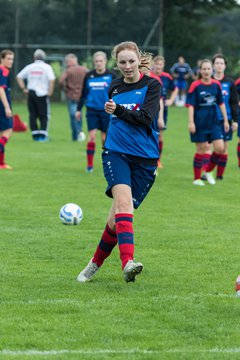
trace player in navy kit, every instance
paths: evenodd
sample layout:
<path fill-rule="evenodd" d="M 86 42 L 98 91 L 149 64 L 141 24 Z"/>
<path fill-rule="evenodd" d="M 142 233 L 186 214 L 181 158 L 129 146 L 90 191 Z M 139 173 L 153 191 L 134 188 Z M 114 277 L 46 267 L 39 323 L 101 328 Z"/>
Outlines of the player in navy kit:
<path fill-rule="evenodd" d="M 111 81 L 116 77 L 116 73 L 106 68 L 107 62 L 107 57 L 105 53 L 100 50 L 93 55 L 93 61 L 95 69 L 87 73 L 84 83 L 82 94 L 80 98 L 76 114 L 76 118 L 80 120 L 81 116 L 81 110 L 84 104 L 86 105 L 87 111 L 86 115 L 88 128 L 88 139 L 86 153 L 87 151 L 87 165 L 86 172 L 93 172 L 93 165 L 95 150 L 97 129 L 101 130 L 101 135 L 102 143 L 104 143 L 107 129 L 109 124 L 110 118 L 109 114 L 106 113 L 104 109 L 104 105 L 108 98 L 108 91 Z"/>
<path fill-rule="evenodd" d="M 222 131 L 217 119 L 217 105 L 219 106 L 224 120 L 224 128 L 227 133 L 229 129 L 229 125 L 227 117 L 226 110 L 223 100 L 221 86 L 219 82 L 211 78 L 212 74 L 212 62 L 207 59 L 201 61 L 200 70 L 201 79 L 194 81 L 191 85 L 188 93 L 186 106 L 189 108 L 189 119 L 188 126 L 192 143 L 196 143 L 196 153 L 194 157 L 194 179 L 193 184 L 196 185 L 204 186 L 204 183 L 201 179 L 201 175 L 204 158 L 206 142 L 212 142 L 215 154 L 224 154 L 224 144 Z M 208 182 L 213 185 L 216 181 L 212 181 L 211 174 L 211 169 L 207 167 L 206 174 Z M 209 167 L 212 167 L 212 162 L 210 162 Z"/>
<path fill-rule="evenodd" d="M 194 74 L 189 64 L 185 62 L 184 56 L 180 56 L 177 63 L 176 63 L 171 67 L 170 72 L 175 80 L 175 83 L 179 90 L 179 94 L 176 98 L 176 105 L 179 106 L 183 106 L 185 105 L 186 97 L 187 85 L 187 81 L 189 77 L 194 76 Z"/>
<path fill-rule="evenodd" d="M 9 75 L 9 71 L 12 67 L 14 58 L 14 53 L 10 50 L 3 50 L 0 55 L 0 62 L 1 60 L 0 69 L 0 169 L 6 169 L 10 170 L 13 168 L 5 163 L 5 146 L 12 134 L 13 123 L 11 106 L 10 89 Z"/>
<path fill-rule="evenodd" d="M 212 58 L 214 73 L 213 78 L 217 80 L 221 83 L 223 99 L 226 107 L 228 121 L 229 121 L 230 128 L 228 132 L 225 132 L 223 122 L 223 116 L 218 106 L 217 111 L 217 117 L 222 129 L 224 142 L 224 153 L 218 155 L 213 153 L 211 157 L 212 162 L 211 171 L 217 166 L 217 171 L 216 178 L 221 181 L 227 164 L 228 156 L 228 142 L 232 140 L 233 135 L 233 131 L 236 131 L 238 126 L 238 96 L 236 87 L 233 80 L 224 74 L 227 64 L 227 60 L 223 54 L 217 54 Z"/>
<path fill-rule="evenodd" d="M 147 76 L 139 71 L 139 67 L 151 61 L 150 57 L 140 53 L 137 45 L 133 42 L 124 42 L 114 47 L 113 56 L 117 60 L 117 65 L 123 76 L 113 81 L 109 90 L 109 99 L 105 105 L 106 112 L 112 115 L 106 138 L 102 155 L 104 174 L 108 184 L 106 194 L 113 199 L 105 230 L 94 255 L 85 269 L 79 274 L 77 281 L 84 282 L 92 278 L 118 243 L 124 278 L 127 282 L 134 281 L 136 275 L 142 271 L 143 265 L 139 262 L 134 261 L 133 208 L 138 208 L 154 183 L 159 154 L 158 147 L 158 126 L 159 100 L 161 93 L 161 85 L 157 80 Z"/>
<path fill-rule="evenodd" d="M 164 122 L 164 126 L 163 130 L 167 129 L 168 111 L 168 107 L 172 105 L 174 102 L 178 93 L 178 87 L 176 86 L 172 77 L 169 73 L 163 71 L 164 69 L 165 64 L 165 60 L 163 56 L 157 56 L 152 60 L 154 61 L 153 70 L 155 74 L 159 77 L 163 85 L 162 90 L 162 94 L 164 106 L 163 115 Z M 163 146 L 163 131 L 160 131 L 159 140 L 159 162 L 158 167 L 162 167 L 161 161 L 161 157 Z M 168 98 L 169 93 L 170 93 L 170 97 Z"/>
<path fill-rule="evenodd" d="M 239 98 L 238 105 L 238 134 L 237 132 L 238 139 L 237 149 L 238 165 L 239 169 L 240 167 L 240 78 L 239 78 L 235 81 L 235 85 L 238 93 Z"/>

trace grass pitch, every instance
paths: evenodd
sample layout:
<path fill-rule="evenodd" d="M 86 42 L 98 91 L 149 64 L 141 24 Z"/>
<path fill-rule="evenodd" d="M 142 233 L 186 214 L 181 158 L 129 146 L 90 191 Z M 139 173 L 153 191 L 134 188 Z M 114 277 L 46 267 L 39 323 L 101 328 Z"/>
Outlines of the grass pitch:
<path fill-rule="evenodd" d="M 13 171 L 0 171 L 0 242 L 1 246 L 0 261 L 1 276 L 0 295 L 0 358 L 9 360 L 16 359 L 84 359 L 150 360 L 167 359 L 238 359 L 240 355 L 239 326 L 240 299 L 235 297 L 234 285 L 236 277 L 240 273 L 239 250 L 239 190 L 240 172 L 237 166 L 236 151 L 236 135 L 230 145 L 230 156 L 224 180 L 215 186 L 196 187 L 192 185 L 192 161 L 195 150 L 189 139 L 187 128 L 187 110 L 182 108 L 170 108 L 168 131 L 164 132 L 163 169 L 159 171 L 154 187 L 134 216 L 135 238 L 135 258 L 144 263 L 144 270 L 134 283 L 124 283 L 117 247 L 92 282 L 85 284 L 76 283 L 76 276 L 88 262 L 101 236 L 111 202 L 104 194 L 106 184 L 101 167 L 100 142 L 98 142 L 94 174 L 85 173 L 85 143 L 71 142 L 67 110 L 65 104 L 53 104 L 50 131 L 51 142 L 45 143 L 32 142 L 30 133 L 15 133 L 7 147 L 7 162 L 14 167 Z M 63 226 L 58 218 L 58 213 L 62 205 L 68 202 L 75 202 L 82 207 L 85 217 L 79 226 Z M 15 113 L 19 113 L 23 120 L 27 121 L 26 106 L 21 104 L 14 106 Z"/>

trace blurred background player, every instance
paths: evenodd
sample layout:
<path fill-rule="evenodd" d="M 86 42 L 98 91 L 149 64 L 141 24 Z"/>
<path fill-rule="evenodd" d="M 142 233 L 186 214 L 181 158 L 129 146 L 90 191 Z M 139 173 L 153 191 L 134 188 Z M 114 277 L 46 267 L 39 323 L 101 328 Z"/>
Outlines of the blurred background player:
<path fill-rule="evenodd" d="M 109 99 L 105 104 L 106 113 L 111 114 L 111 121 L 109 126 L 102 156 L 104 174 L 108 184 L 105 195 L 113 199 L 106 226 L 99 244 L 92 258 L 84 269 L 80 273 L 76 279 L 80 282 L 90 281 L 118 243 L 124 279 L 128 282 L 134 282 L 136 276 L 142 271 L 143 267 L 142 263 L 134 261 L 134 244 L 133 211 L 139 207 L 154 183 L 159 154 L 158 149 L 158 130 L 159 100 L 161 93 L 161 85 L 157 80 L 143 74 L 138 70 L 152 58 L 148 55 L 142 54 L 134 42 L 126 42 L 116 45 L 113 51 L 113 56 L 123 77 L 113 80 L 109 90 Z"/>
<path fill-rule="evenodd" d="M 220 154 L 211 154 L 212 163 L 211 172 L 217 165 L 217 171 L 216 178 L 221 181 L 227 164 L 228 156 L 228 142 L 232 140 L 233 135 L 233 131 L 236 131 L 238 126 L 238 96 L 236 87 L 232 79 L 225 75 L 225 70 L 227 65 L 227 61 L 226 57 L 222 54 L 215 54 L 212 60 L 213 66 L 213 78 L 221 83 L 223 99 L 226 107 L 228 121 L 230 126 L 228 133 L 224 130 L 224 122 L 222 113 L 217 106 L 217 117 L 222 129 L 224 144 L 224 153 Z"/>
<path fill-rule="evenodd" d="M 178 94 L 176 98 L 176 105 L 179 106 L 184 106 L 186 101 L 186 96 L 188 84 L 187 81 L 190 77 L 190 76 L 194 76 L 194 74 L 189 64 L 185 62 L 184 56 L 180 56 L 177 63 L 176 63 L 171 67 L 170 72 L 175 80 L 176 85 L 179 90 Z"/>
<path fill-rule="evenodd" d="M 76 54 L 71 54 L 66 55 L 65 59 L 66 69 L 61 76 L 59 80 L 60 87 L 63 88 L 65 93 L 67 102 L 68 110 L 70 118 L 70 125 L 72 132 L 72 141 L 81 141 L 85 140 L 86 136 L 82 130 L 82 116 L 78 121 L 76 118 L 77 105 L 82 93 L 84 79 L 88 71 L 86 67 L 78 64 L 78 60 Z"/>
<path fill-rule="evenodd" d="M 87 163 L 86 172 L 93 172 L 94 158 L 96 143 L 96 138 L 97 130 L 101 130 L 101 136 L 102 144 L 104 143 L 107 129 L 110 121 L 110 115 L 105 112 L 104 107 L 105 102 L 108 100 L 108 90 L 111 82 L 117 76 L 115 72 L 107 69 L 107 57 L 105 52 L 99 51 L 93 54 L 93 58 L 94 70 L 88 72 L 85 78 L 83 91 L 79 101 L 76 114 L 78 121 L 81 117 L 81 111 L 84 104 L 86 105 L 86 114 L 88 130 L 88 137 L 86 153 L 87 153 Z"/>
<path fill-rule="evenodd" d="M 172 77 L 169 73 L 163 71 L 164 69 L 165 64 L 165 60 L 163 56 L 156 56 L 153 60 L 153 71 L 157 77 L 159 77 L 162 83 L 162 95 L 164 107 L 163 111 L 163 115 L 164 125 L 163 129 L 160 129 L 159 142 L 159 160 L 158 167 L 163 167 L 161 162 L 161 158 L 163 147 L 163 130 L 167 129 L 168 111 L 168 107 L 172 105 L 174 102 L 178 93 L 178 89 L 174 82 L 173 78 Z M 170 96 L 168 99 L 167 97 L 170 92 Z"/>
<path fill-rule="evenodd" d="M 13 123 L 11 105 L 10 90 L 9 71 L 12 67 L 14 59 L 14 53 L 10 50 L 3 50 L 0 54 L 0 169 L 5 169 L 10 170 L 13 168 L 5 163 L 5 146 L 12 134 Z"/>
<path fill-rule="evenodd" d="M 194 179 L 193 184 L 201 186 L 205 185 L 201 179 L 201 175 L 205 152 L 206 142 L 211 142 L 214 149 L 214 153 L 217 156 L 224 153 L 224 144 L 222 130 L 217 118 L 217 105 L 218 105 L 223 116 L 224 122 L 224 128 L 226 132 L 229 130 L 229 125 L 226 112 L 226 108 L 223 99 L 221 87 L 220 83 L 212 78 L 212 62 L 207 59 L 203 59 L 199 70 L 201 78 L 193 82 L 191 85 L 188 93 L 186 106 L 188 107 L 188 127 L 190 134 L 191 142 L 196 143 L 196 152 L 193 163 L 194 169 Z M 207 181 L 212 185 L 215 185 L 215 180 L 212 176 L 211 171 L 212 161 L 211 159 L 206 172 Z"/>
<path fill-rule="evenodd" d="M 239 169 L 240 167 L 240 78 L 239 78 L 235 81 L 235 85 L 238 93 L 238 134 L 237 132 L 238 139 L 237 149 L 238 165 Z"/>
<path fill-rule="evenodd" d="M 32 134 L 33 140 L 42 141 L 48 141 L 48 126 L 50 115 L 50 102 L 49 98 L 53 93 L 55 80 L 55 76 L 51 66 L 45 62 L 46 55 L 44 51 L 38 48 L 34 53 L 33 58 L 34 58 L 34 62 L 28 65 L 21 70 L 17 75 L 17 81 L 19 86 L 24 93 L 28 95 L 28 106 L 30 122 L 30 127 Z M 38 126 L 37 120 L 38 118 L 40 122 L 40 126 Z M 27 83 L 27 88 L 25 85 L 25 79 Z"/>

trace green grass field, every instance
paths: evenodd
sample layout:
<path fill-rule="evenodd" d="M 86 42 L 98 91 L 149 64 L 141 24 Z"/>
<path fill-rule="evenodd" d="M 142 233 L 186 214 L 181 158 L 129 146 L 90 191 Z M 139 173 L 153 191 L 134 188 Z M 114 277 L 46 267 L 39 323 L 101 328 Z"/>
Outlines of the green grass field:
<path fill-rule="evenodd" d="M 192 186 L 192 160 L 195 149 L 189 140 L 187 129 L 187 110 L 182 108 L 170 108 L 169 127 L 165 135 L 163 158 L 164 168 L 160 171 L 152 190 L 134 217 L 136 259 L 144 263 L 144 270 L 135 283 L 124 283 L 117 248 L 91 283 L 77 284 L 76 277 L 89 260 L 101 236 L 111 202 L 104 194 L 106 184 L 102 173 L 100 141 L 97 149 L 95 171 L 91 174 L 85 173 L 85 143 L 71 143 L 67 110 L 65 105 L 52 104 L 52 113 L 50 131 L 51 142 L 37 143 L 31 140 L 30 132 L 14 134 L 7 147 L 7 162 L 14 167 L 13 171 L 0 171 L 0 242 L 1 246 L 0 261 L 1 274 L 0 279 L 0 359 L 44 359 L 102 359 L 132 360 L 179 359 L 239 359 L 240 355 L 240 299 L 235 297 L 235 279 L 240 272 L 239 209 L 239 186 L 240 172 L 237 166 L 236 149 L 237 137 L 231 142 L 229 161 L 224 180 L 214 186 L 196 187 Z M 85 217 L 79 226 L 63 226 L 58 217 L 59 210 L 66 202 L 75 202 L 82 207 Z M 14 109 L 27 123 L 27 115 L 25 104 L 14 105 Z"/>

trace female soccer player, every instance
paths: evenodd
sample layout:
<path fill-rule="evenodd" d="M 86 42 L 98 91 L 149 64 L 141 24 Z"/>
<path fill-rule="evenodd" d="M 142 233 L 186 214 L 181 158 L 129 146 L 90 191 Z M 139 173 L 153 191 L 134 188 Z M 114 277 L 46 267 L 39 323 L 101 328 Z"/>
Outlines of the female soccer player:
<path fill-rule="evenodd" d="M 153 71 L 160 79 L 163 85 L 162 90 L 162 94 L 164 105 L 163 115 L 164 123 L 164 128 L 160 130 L 159 141 L 159 154 L 160 152 L 158 167 L 163 167 L 161 163 L 161 158 L 163 147 L 163 130 L 167 129 L 168 109 L 168 107 L 172 105 L 174 102 L 178 93 L 178 88 L 175 84 L 173 77 L 168 73 L 163 71 L 164 69 L 165 64 L 165 60 L 163 56 L 156 56 L 153 60 L 154 62 L 153 67 Z M 168 99 L 167 97 L 169 93 L 170 91 L 170 96 Z"/>
<path fill-rule="evenodd" d="M 3 50 L 0 55 L 1 64 L 0 67 L 0 169 L 6 169 L 10 170 L 13 168 L 5 163 L 5 146 L 12 134 L 13 123 L 11 105 L 10 92 L 9 71 L 12 67 L 14 59 L 14 53 L 10 50 Z"/>
<path fill-rule="evenodd" d="M 106 53 L 99 51 L 93 55 L 93 62 L 95 69 L 87 73 L 85 79 L 83 87 L 83 91 L 79 101 L 76 114 L 76 118 L 80 120 L 81 118 L 81 110 L 84 104 L 86 104 L 87 111 L 86 115 L 87 119 L 88 133 L 88 139 L 86 152 L 87 154 L 87 165 L 86 172 L 93 172 L 93 165 L 95 149 L 97 129 L 101 130 L 101 135 L 102 143 L 104 143 L 105 138 L 110 119 L 110 116 L 104 110 L 104 105 L 108 98 L 108 91 L 111 81 L 116 77 L 116 73 L 106 68 L 107 62 L 107 58 Z"/>
<path fill-rule="evenodd" d="M 220 126 L 217 121 L 217 109 L 216 105 L 219 105 L 224 121 L 224 128 L 227 133 L 229 129 L 229 125 L 227 117 L 226 110 L 223 100 L 221 86 L 219 82 L 211 78 L 213 69 L 211 60 L 205 59 L 201 61 L 200 70 L 201 79 L 194 81 L 191 85 L 187 96 L 188 118 L 189 116 L 188 126 L 191 139 L 196 145 L 196 153 L 194 157 L 194 179 L 193 184 L 195 185 L 204 186 L 204 183 L 201 179 L 201 173 L 203 164 L 205 149 L 205 142 L 212 142 L 214 150 L 214 154 L 224 154 L 224 144 L 222 131 Z M 212 162 L 211 160 L 206 171 L 206 178 L 210 184 L 214 185 L 215 181 L 211 173 Z"/>
<path fill-rule="evenodd" d="M 161 92 L 161 85 L 158 81 L 141 73 L 138 68 L 144 63 L 151 60 L 150 55 L 144 56 L 134 42 L 123 42 L 113 48 L 113 56 L 123 77 L 113 81 L 109 90 L 109 99 L 105 104 L 105 111 L 111 115 L 111 121 L 109 126 L 102 156 L 104 174 L 108 184 L 105 194 L 113 199 L 106 226 L 99 244 L 93 257 L 85 269 L 81 271 L 77 279 L 80 282 L 86 282 L 92 278 L 118 242 L 125 282 L 134 281 L 136 275 L 142 271 L 143 267 L 142 263 L 133 260 L 134 254 L 133 208 L 138 208 L 154 183 L 159 154 L 158 147 L 158 128 L 159 100 Z"/>
<path fill-rule="evenodd" d="M 217 110 L 217 117 L 222 129 L 223 134 L 224 146 L 224 153 L 217 156 L 212 155 L 214 162 L 215 166 L 217 166 L 217 171 L 216 178 L 222 181 L 228 158 L 228 142 L 232 140 L 233 135 L 233 131 L 236 131 L 238 126 L 238 96 L 236 87 L 232 79 L 225 75 L 225 71 L 227 64 L 227 60 L 223 54 L 217 54 L 212 58 L 214 73 L 213 78 L 221 83 L 223 99 L 225 104 L 230 128 L 228 132 L 224 132 L 223 117 L 218 107 Z M 212 165 L 212 171 L 214 168 Z"/>
<path fill-rule="evenodd" d="M 237 152 L 238 162 L 238 166 L 240 169 L 240 100 L 238 102 L 238 134 L 237 132 L 238 137 Z M 238 78 L 235 82 L 235 83 L 239 97 L 239 100 L 240 98 L 240 78 Z"/>

